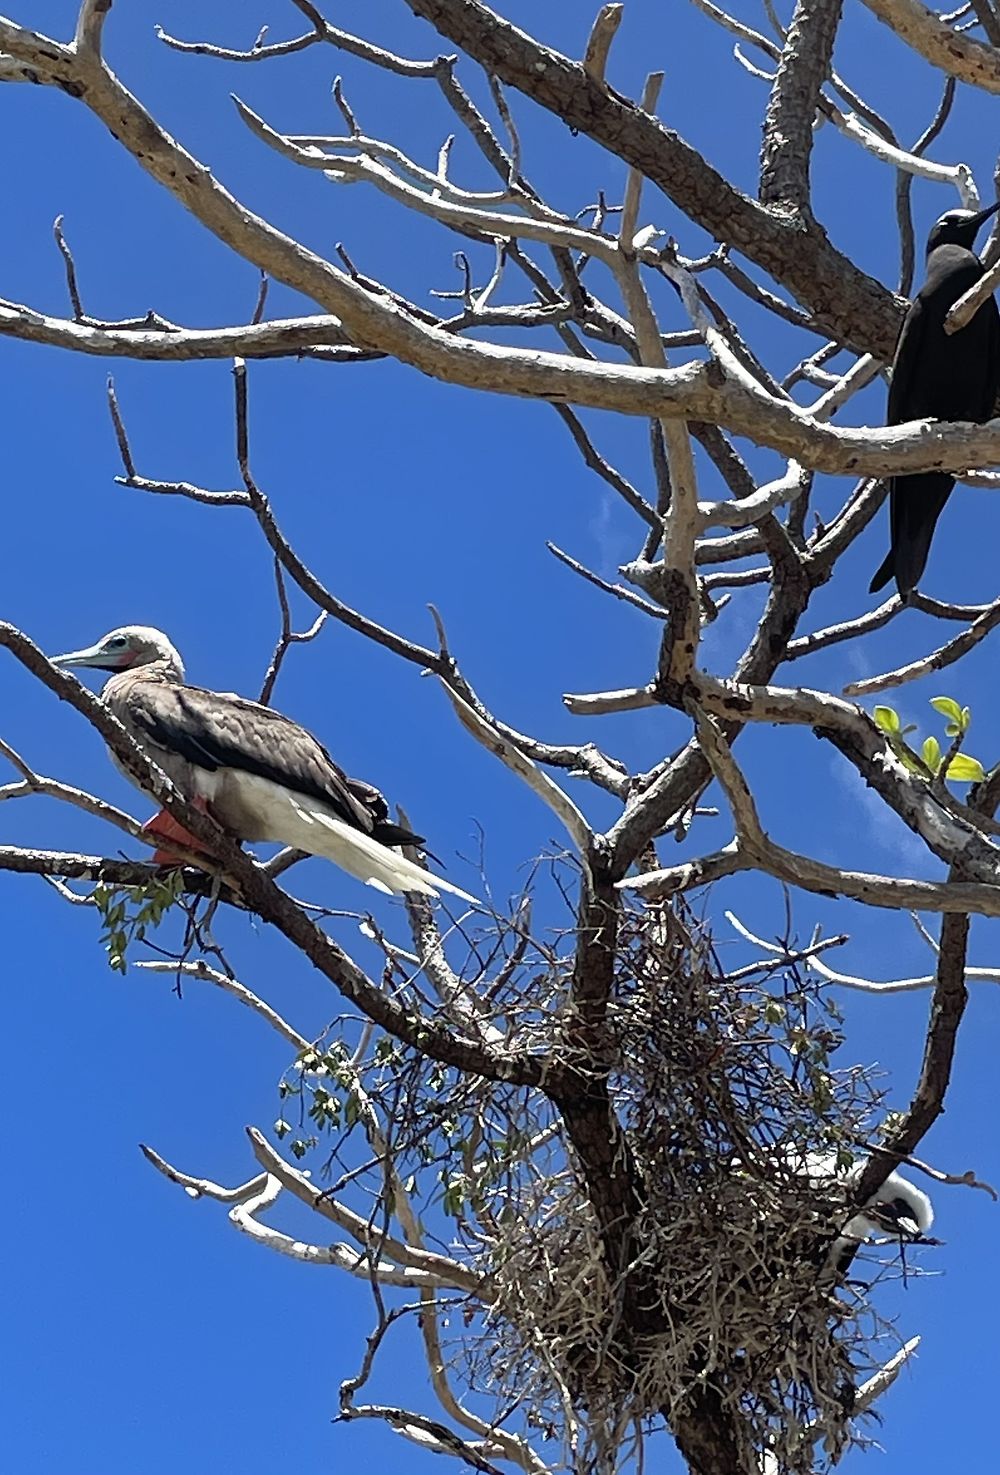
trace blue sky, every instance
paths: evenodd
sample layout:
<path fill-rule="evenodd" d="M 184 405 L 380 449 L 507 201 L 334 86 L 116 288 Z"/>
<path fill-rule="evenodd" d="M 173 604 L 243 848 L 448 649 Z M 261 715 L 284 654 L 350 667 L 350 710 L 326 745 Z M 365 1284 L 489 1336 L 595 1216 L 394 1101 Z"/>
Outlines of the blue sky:
<path fill-rule="evenodd" d="M 3 1070 L 7 1149 L 0 1224 L 3 1465 L 27 1475 L 206 1470 L 262 1475 L 284 1460 L 332 1470 L 366 1458 L 417 1475 L 433 1462 L 377 1425 L 331 1428 L 338 1381 L 357 1366 L 372 1313 L 366 1288 L 336 1273 L 280 1260 L 237 1236 L 218 1205 L 191 1202 L 150 1170 L 135 1145 L 145 1140 L 186 1170 L 233 1184 L 253 1171 L 242 1127 L 272 1122 L 288 1050 L 251 1015 L 194 983 L 177 999 L 168 979 L 107 971 L 91 913 L 67 907 L 39 880 L 0 876 L 0 914 L 5 932 Z M 656 640 L 643 615 L 607 600 L 550 559 L 547 538 L 608 576 L 639 544 L 630 516 L 580 464 L 551 408 L 447 387 L 390 362 L 352 366 L 287 362 L 250 365 L 253 465 L 288 535 L 337 596 L 417 640 L 431 640 L 427 601 L 439 605 L 463 669 L 488 703 L 514 725 L 555 741 L 593 738 L 637 767 L 683 742 L 686 722 L 668 711 L 586 724 L 565 715 L 559 694 L 647 680 Z M 88 359 L 2 339 L 0 368 L 6 439 L 2 613 L 52 652 L 88 643 L 113 625 L 140 620 L 169 630 L 197 683 L 256 694 L 278 629 L 268 555 L 247 514 L 123 491 L 104 395 L 111 368 L 141 474 L 233 486 L 232 383 L 227 364 L 158 366 Z M 429 83 L 401 83 L 323 47 L 263 66 L 238 67 L 164 51 L 152 28 L 247 47 L 266 20 L 275 39 L 299 29 L 290 5 L 119 1 L 107 25 L 108 58 L 145 104 L 253 208 L 323 252 L 342 240 L 361 269 L 416 297 L 456 286 L 452 237 L 357 186 L 339 191 L 255 145 L 233 112 L 230 91 L 293 133 L 336 127 L 328 87 L 338 71 L 362 124 L 430 165 L 451 123 Z M 191 326 L 245 321 L 256 297 L 257 280 L 149 180 L 82 107 L 53 90 L 0 88 L 6 207 L 0 235 L 0 295 L 56 314 L 69 311 L 51 221 L 63 213 L 88 312 L 112 318 L 156 311 Z M 401 800 L 460 885 L 473 881 L 480 825 L 494 894 L 515 892 L 529 860 L 557 836 L 551 814 L 463 735 L 431 681 L 333 623 L 314 645 L 290 653 L 275 702 L 327 740 L 339 760 Z M 923 1257 L 933 1277 L 888 1294 L 902 1335 L 923 1334 L 920 1357 L 883 1402 L 885 1455 L 865 1456 L 872 1472 L 963 1463 L 992 1442 L 998 1209 L 981 1192 L 936 1189 L 941 1248 Z M 765 87 L 732 62 L 730 42 L 691 7 L 630 0 L 609 74 L 635 96 L 650 64 L 666 69 L 660 114 L 752 192 Z M 738 750 L 774 837 L 824 860 L 932 876 L 936 871 L 833 751 L 804 733 L 749 731 Z M 1000 1182 L 992 1092 L 1000 1011 L 994 984 L 974 987 L 947 1112 L 922 1149 L 937 1166 Z M 891 174 L 825 126 L 815 141 L 816 208 L 837 244 L 892 286 L 897 274 Z M 145 813 L 84 725 L 7 660 L 0 668 L 0 733 L 36 767 Z M 939 81 L 854 5 L 837 54 L 838 68 L 912 140 L 934 111 Z M 521 98 L 515 100 L 528 174 L 556 204 L 573 211 L 622 185 L 622 168 Z M 995 597 L 996 494 L 959 488 L 935 540 L 927 591 L 965 601 Z M 909 920 L 798 895 L 796 926 L 852 932 L 835 966 L 880 978 L 927 972 L 932 959 Z M 850 1037 L 840 1063 L 877 1060 L 891 1075 L 891 1102 L 905 1104 L 919 1061 L 928 995 L 843 999 Z M 234 919 L 227 933 L 241 973 L 309 1036 L 340 1012 L 330 988 L 251 921 Z M 943 638 L 931 620 L 910 611 L 854 653 L 841 647 L 788 669 L 784 677 L 838 690 L 845 682 L 925 652 Z M 929 698 L 944 690 L 975 709 L 970 749 L 990 763 L 1000 748 L 992 650 L 980 647 L 955 673 L 905 689 L 897 705 L 926 727 Z M 120 838 L 61 806 L 37 800 L 0 809 L 0 834 L 6 842 L 117 851 Z M 887 535 L 880 518 L 814 600 L 807 629 L 861 612 Z M 331 19 L 417 57 L 447 49 L 396 0 L 329 6 Z M 776 884 L 755 877 L 718 889 L 710 900 L 724 960 L 746 956 L 721 914 L 728 905 L 765 936 L 781 930 L 785 905 Z M 988 191 L 997 118 L 993 99 L 962 96 L 933 157 L 969 162 Z M 579 56 L 596 5 L 506 0 L 503 13 Z M 719 289 L 768 366 L 784 373 L 809 342 Z M 587 422 L 604 453 L 647 489 L 646 426 L 595 414 Z M 704 642 L 709 669 L 727 671 L 760 607 L 752 592 L 735 599 Z M 374 1391 L 435 1412 L 412 1348 L 402 1337 Z M 378 906 L 351 881 L 312 862 L 297 885 L 341 907 Z M 708 240 L 652 191 L 642 212 L 696 255 Z M 69 35 L 73 6 L 53 0 L 44 7 L 12 4 L 16 18 Z M 955 193 L 917 181 L 913 194 L 919 239 Z M 731 834 L 727 816 L 703 822 L 681 854 L 712 850 Z M 462 139 L 454 169 L 474 187 L 493 187 Z M 998 962 L 995 927 L 974 927 L 973 962 Z M 879 423 L 881 389 L 851 403 L 850 423 Z M 595 823 L 614 817 L 603 795 L 573 789 Z M 815 506 L 829 516 L 847 483 L 824 479 Z M 298 310 L 291 293 L 273 289 L 269 316 Z M 309 1237 L 316 1224 L 280 1213 L 273 1221 Z M 487 91 L 471 66 L 465 80 L 486 107 Z M 770 453 L 752 454 L 761 476 L 778 463 Z M 402 935 L 398 908 L 379 912 Z"/>

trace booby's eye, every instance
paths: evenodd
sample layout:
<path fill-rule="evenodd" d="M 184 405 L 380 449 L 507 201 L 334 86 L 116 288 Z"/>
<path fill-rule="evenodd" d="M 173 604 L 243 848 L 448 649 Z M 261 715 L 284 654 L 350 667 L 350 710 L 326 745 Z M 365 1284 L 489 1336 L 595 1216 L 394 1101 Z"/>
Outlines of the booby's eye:
<path fill-rule="evenodd" d="M 122 635 L 117 635 L 107 641 L 107 649 L 112 650 L 124 649 L 128 644 L 128 640 L 126 636 Z"/>

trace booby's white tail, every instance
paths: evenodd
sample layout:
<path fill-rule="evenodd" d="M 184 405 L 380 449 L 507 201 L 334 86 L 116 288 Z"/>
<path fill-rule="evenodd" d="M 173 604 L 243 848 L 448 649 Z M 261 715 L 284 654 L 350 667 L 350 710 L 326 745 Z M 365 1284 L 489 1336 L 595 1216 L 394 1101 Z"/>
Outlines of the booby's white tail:
<path fill-rule="evenodd" d="M 298 821 L 294 835 L 282 835 L 283 842 L 331 860 L 345 871 L 373 887 L 390 894 L 415 892 L 435 898 L 443 890 L 474 906 L 479 904 L 475 898 L 457 886 L 435 875 L 430 874 L 398 851 L 382 844 L 321 808 L 295 796 L 290 799 Z"/>

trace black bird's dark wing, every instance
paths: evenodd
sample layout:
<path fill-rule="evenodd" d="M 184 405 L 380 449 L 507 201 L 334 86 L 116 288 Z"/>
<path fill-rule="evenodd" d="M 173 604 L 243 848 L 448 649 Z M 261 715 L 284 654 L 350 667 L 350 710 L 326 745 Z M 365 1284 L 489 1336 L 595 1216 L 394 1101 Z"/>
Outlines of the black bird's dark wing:
<path fill-rule="evenodd" d="M 984 268 L 972 248 L 977 229 L 999 207 L 995 205 L 982 212 L 953 212 L 939 220 L 929 236 L 926 279 L 904 318 L 895 353 L 887 410 L 887 424 L 894 425 L 913 420 L 984 421 L 991 418 L 1000 374 L 1000 319 L 992 296 L 980 306 L 969 323 L 951 335 L 945 329 L 948 310 L 982 277 Z M 925 567 L 935 526 L 955 481 L 951 474 L 935 471 L 894 477 L 890 482 L 891 550 L 869 585 L 873 593 L 894 576 L 904 599 L 916 586 Z"/>
<path fill-rule="evenodd" d="M 226 767 L 247 772 L 327 804 L 338 818 L 386 845 L 420 843 L 421 837 L 388 821 L 388 807 L 382 794 L 369 784 L 348 777 L 314 736 L 293 721 L 270 708 L 231 693 L 219 693 L 188 685 L 139 681 L 132 686 L 127 695 L 129 713 L 137 729 L 147 734 L 151 742 L 175 752 L 191 763 L 211 771 Z"/>
<path fill-rule="evenodd" d="M 935 524 L 952 485 L 952 479 L 932 472 L 926 477 L 890 478 L 890 551 L 870 582 L 869 592 L 877 592 L 895 575 L 901 594 L 914 587 L 925 565 Z M 927 314 L 919 294 L 906 313 L 897 343 L 888 397 L 886 423 L 892 426 L 920 416 L 920 411 L 913 409 L 914 391 L 921 374 L 921 360 L 926 338 Z"/>
<path fill-rule="evenodd" d="M 926 333 L 927 315 L 919 295 L 911 304 L 904 318 L 894 354 L 887 406 L 886 424 L 893 425 L 903 423 L 907 420 L 921 417 L 920 412 L 907 408 L 913 401 L 913 391 L 921 365 L 921 358 Z"/>
<path fill-rule="evenodd" d="M 943 336 L 943 315 L 964 288 L 964 278 L 980 269 L 977 259 L 967 252 L 958 252 L 959 258 L 969 258 L 968 264 L 950 261 L 949 247 L 936 253 L 925 283 L 905 315 L 895 352 L 887 406 L 886 424 L 890 425 L 941 415 L 943 397 L 936 370 L 936 336 Z M 890 551 L 870 582 L 869 592 L 877 592 L 894 577 L 901 597 L 905 597 L 915 588 L 925 569 L 936 524 L 955 482 L 947 473 L 929 472 L 890 478 Z"/>
<path fill-rule="evenodd" d="M 894 575 L 901 596 L 906 597 L 917 585 L 926 565 L 936 524 L 953 487 L 954 478 L 947 473 L 929 472 L 890 479 L 890 551 L 872 579 L 869 588 L 870 592 L 878 592 Z"/>

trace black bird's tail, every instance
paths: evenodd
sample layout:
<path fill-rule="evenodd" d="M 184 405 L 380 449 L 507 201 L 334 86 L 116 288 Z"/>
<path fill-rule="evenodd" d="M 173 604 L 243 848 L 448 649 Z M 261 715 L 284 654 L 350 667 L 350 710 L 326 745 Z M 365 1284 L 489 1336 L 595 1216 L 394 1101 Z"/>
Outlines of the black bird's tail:
<path fill-rule="evenodd" d="M 917 585 L 925 569 L 935 526 L 954 484 L 954 477 L 940 472 L 929 472 L 903 477 L 892 478 L 890 482 L 891 544 L 889 553 L 875 574 L 869 587 L 870 593 L 878 592 L 894 575 L 900 596 L 905 599 Z"/>

